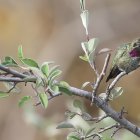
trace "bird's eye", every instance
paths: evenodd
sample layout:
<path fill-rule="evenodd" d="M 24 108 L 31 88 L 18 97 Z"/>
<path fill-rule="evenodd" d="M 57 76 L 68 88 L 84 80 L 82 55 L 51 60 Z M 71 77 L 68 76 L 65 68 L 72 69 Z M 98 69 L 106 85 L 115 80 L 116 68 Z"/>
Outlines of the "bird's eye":
<path fill-rule="evenodd" d="M 133 47 L 136 47 L 137 45 L 136 41 L 133 45 Z"/>

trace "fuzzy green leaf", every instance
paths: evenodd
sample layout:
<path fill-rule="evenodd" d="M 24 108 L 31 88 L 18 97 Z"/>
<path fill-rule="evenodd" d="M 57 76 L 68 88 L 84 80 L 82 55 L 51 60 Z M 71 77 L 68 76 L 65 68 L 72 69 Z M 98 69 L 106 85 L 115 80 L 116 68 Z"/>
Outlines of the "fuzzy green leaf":
<path fill-rule="evenodd" d="M 23 59 L 24 58 L 23 53 L 22 46 L 21 44 L 18 48 L 18 55 L 19 59 Z"/>
<path fill-rule="evenodd" d="M 52 76 L 55 75 L 54 72 L 55 74 L 58 69 L 59 71 L 58 67 L 59 69 L 59 65 L 55 65 L 57 66 L 53 66 L 50 70 L 48 78 L 54 77 Z"/>
<path fill-rule="evenodd" d="M 4 86 L 6 87 L 7 90 L 11 90 L 11 92 L 19 93 L 21 91 L 19 87 L 15 86 L 15 83 L 14 82 L 3 82 Z M 15 87 L 14 86 L 15 86 Z M 14 88 L 13 88 L 14 87 Z M 13 88 L 13 89 L 12 88 Z M 12 89 L 12 90 L 11 89 Z"/>
<path fill-rule="evenodd" d="M 82 10 L 81 16 L 80 14 L 82 21 L 83 25 L 86 30 L 86 34 L 88 35 L 88 30 L 89 18 L 89 14 L 88 10 L 84 10 L 83 12 Z"/>
<path fill-rule="evenodd" d="M 55 79 L 56 78 L 62 73 L 62 71 L 57 69 L 56 70 L 52 70 L 54 71 L 50 73 L 48 77 L 48 81 L 50 86 L 52 86 L 53 82 Z"/>
<path fill-rule="evenodd" d="M 47 76 L 49 75 L 49 66 L 48 62 L 44 62 L 46 63 L 43 63 L 41 67 L 41 71 Z"/>
<path fill-rule="evenodd" d="M 98 55 L 110 52 L 111 50 L 112 52 L 112 49 L 106 48 L 102 48 L 98 53 Z"/>
<path fill-rule="evenodd" d="M 33 67 L 29 67 L 29 69 L 33 72 L 36 77 L 44 79 L 43 78 L 45 77 L 41 70 L 39 68 Z"/>
<path fill-rule="evenodd" d="M 69 110 L 68 109 L 65 113 L 66 117 L 70 119 L 71 119 L 76 115 L 78 114 L 74 112 L 72 112 Z"/>
<path fill-rule="evenodd" d="M 89 53 L 88 48 L 88 42 L 82 42 L 81 45 L 86 57 L 88 58 Z"/>
<path fill-rule="evenodd" d="M 30 67 L 34 67 L 39 68 L 39 67 L 36 61 L 33 60 L 29 58 L 25 58 L 21 60 L 23 63 Z"/>
<path fill-rule="evenodd" d="M 78 136 L 74 135 L 68 135 L 67 138 L 67 140 L 81 140 Z"/>
<path fill-rule="evenodd" d="M 82 89 L 91 84 L 92 83 L 88 81 L 84 83 L 83 84 L 81 88 Z"/>
<path fill-rule="evenodd" d="M 95 127 L 92 127 L 88 130 L 87 131 L 85 135 L 86 136 L 90 135 L 95 129 Z"/>
<path fill-rule="evenodd" d="M 122 87 L 117 87 L 113 88 L 110 92 L 110 94 L 109 99 L 112 100 L 118 98 L 121 94 L 122 96 L 123 91 Z"/>
<path fill-rule="evenodd" d="M 18 66 L 18 65 L 14 59 L 12 57 L 6 56 L 3 62 L 2 61 L 2 65 L 11 66 L 15 67 Z"/>
<path fill-rule="evenodd" d="M 85 9 L 85 0 L 80 0 L 80 7 L 83 12 Z"/>
<path fill-rule="evenodd" d="M 99 93 L 99 98 L 103 100 L 106 99 L 107 95 L 106 93 L 101 93 L 100 95 Z"/>
<path fill-rule="evenodd" d="M 25 96 L 21 98 L 18 104 L 20 108 L 21 107 L 25 104 L 25 103 L 31 99 L 31 96 Z"/>
<path fill-rule="evenodd" d="M 59 90 L 59 91 L 68 95 L 71 96 L 72 94 L 69 89 L 70 87 L 68 83 L 64 81 L 62 81 L 58 84 Z"/>
<path fill-rule="evenodd" d="M 84 61 L 88 61 L 88 56 L 84 55 L 85 56 L 80 56 L 78 57 Z"/>
<path fill-rule="evenodd" d="M 41 77 L 38 77 L 36 81 L 36 87 L 39 87 L 43 85 L 43 82 Z"/>
<path fill-rule="evenodd" d="M 99 39 L 97 38 L 93 38 L 89 40 L 88 43 L 88 49 L 89 53 L 91 53 L 96 50 L 96 48 L 99 42 Z"/>
<path fill-rule="evenodd" d="M 9 96 L 9 94 L 7 93 L 0 92 L 0 98 L 4 98 Z"/>
<path fill-rule="evenodd" d="M 56 129 L 69 128 L 76 128 L 73 126 L 74 125 L 68 122 L 61 122 L 61 123 L 57 125 Z"/>
<path fill-rule="evenodd" d="M 53 85 L 52 87 L 51 85 L 51 90 L 56 93 L 59 93 L 59 86 L 57 85 Z"/>
<path fill-rule="evenodd" d="M 40 93 L 39 96 L 40 101 L 43 107 L 46 108 L 47 108 L 48 104 L 48 98 L 46 94 L 44 93 Z"/>
<path fill-rule="evenodd" d="M 90 65 L 93 65 L 93 61 L 94 62 L 96 57 L 96 53 L 95 53 L 99 40 L 97 38 L 93 38 L 89 40 L 88 45 L 89 57 L 89 61 Z"/>
<path fill-rule="evenodd" d="M 82 116 L 81 114 L 82 118 L 86 121 L 89 121 L 93 119 L 91 115 L 85 112 L 82 112 Z"/>
<path fill-rule="evenodd" d="M 83 108 L 83 104 L 80 100 L 76 99 L 73 101 L 73 106 L 82 110 Z"/>

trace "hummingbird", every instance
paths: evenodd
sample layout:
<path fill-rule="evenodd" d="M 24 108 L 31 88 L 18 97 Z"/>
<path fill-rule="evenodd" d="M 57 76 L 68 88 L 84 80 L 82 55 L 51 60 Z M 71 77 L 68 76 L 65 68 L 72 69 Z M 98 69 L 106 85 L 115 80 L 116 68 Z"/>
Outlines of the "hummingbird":
<path fill-rule="evenodd" d="M 113 59 L 111 66 L 110 72 L 106 80 L 107 83 L 109 80 L 114 78 L 122 72 L 125 71 L 127 74 L 136 69 L 139 67 L 140 59 L 140 38 L 139 38 L 137 39 L 136 39 L 131 42 L 120 45 L 116 51 L 116 52 Z"/>

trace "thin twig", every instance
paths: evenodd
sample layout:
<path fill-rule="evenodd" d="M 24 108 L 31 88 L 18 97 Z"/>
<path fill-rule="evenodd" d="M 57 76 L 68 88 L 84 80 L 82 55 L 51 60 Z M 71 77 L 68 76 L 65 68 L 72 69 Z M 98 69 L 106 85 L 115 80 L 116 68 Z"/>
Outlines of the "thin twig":
<path fill-rule="evenodd" d="M 120 118 L 121 120 L 124 114 L 128 114 L 128 112 L 124 110 L 125 108 L 123 106 L 122 108 L 119 114 L 120 114 Z"/>
<path fill-rule="evenodd" d="M 17 83 L 22 82 L 35 82 L 36 81 L 36 77 L 32 76 L 28 76 L 28 80 L 27 78 L 19 78 L 18 76 L 16 77 L 0 77 L 0 82 L 19 82 Z"/>
<path fill-rule="evenodd" d="M 17 83 L 13 83 L 15 84 L 6 92 L 9 93 L 16 87 Z"/>
<path fill-rule="evenodd" d="M 86 139 L 91 137 L 94 138 L 95 138 L 96 135 L 100 136 L 98 135 L 108 130 L 111 130 L 113 128 L 117 128 L 121 125 L 115 123 L 115 124 L 112 125 L 104 128 L 99 128 L 102 129 L 98 131 L 98 132 L 87 136 Z"/>
<path fill-rule="evenodd" d="M 13 90 L 14 90 L 17 84 L 18 83 L 14 83 L 14 85 L 7 91 L 0 91 L 2 93 L 9 93 Z"/>
<path fill-rule="evenodd" d="M 120 73 L 112 82 L 107 88 L 106 90 L 107 98 L 106 96 L 106 101 L 109 101 L 109 97 L 111 92 L 110 91 L 114 88 L 116 84 L 119 80 L 119 79 L 125 75 L 126 75 L 126 72 L 124 71 Z"/>
<path fill-rule="evenodd" d="M 114 131 L 110 137 L 113 138 L 116 133 L 121 129 L 125 127 L 122 126 L 120 126 L 115 130 Z"/>
<path fill-rule="evenodd" d="M 95 122 L 98 123 L 108 117 L 110 116 L 107 114 L 106 115 L 98 117 L 97 121 Z"/>
<path fill-rule="evenodd" d="M 102 127 L 100 131 L 97 132 L 100 134 L 104 132 L 113 128 L 118 128 L 120 126 L 117 122 L 117 124 L 114 124 L 110 126 L 103 128 Z"/>
<path fill-rule="evenodd" d="M 27 76 L 27 75 L 20 73 L 15 70 L 11 69 L 8 67 L 4 66 L 0 64 L 0 70 L 4 71 L 17 77 L 22 78 L 26 78 Z"/>
<path fill-rule="evenodd" d="M 54 95 L 49 97 L 48 100 L 50 100 L 61 95 L 62 95 L 62 93 L 58 93 Z M 41 104 L 41 102 L 38 102 L 33 105 L 36 106 L 37 106 Z"/>
<path fill-rule="evenodd" d="M 97 137 L 100 139 L 98 140 L 102 140 L 102 138 L 99 134 L 95 134 L 92 136 L 93 140 L 96 136 Z"/>
<path fill-rule="evenodd" d="M 99 76 L 98 78 L 97 76 L 97 80 L 94 86 L 94 89 L 92 95 L 92 103 L 93 101 L 95 96 L 96 96 L 98 88 L 102 80 L 105 75 L 109 61 L 111 54 L 107 54 L 106 58 L 105 59 L 104 65 L 101 73 Z"/>
<path fill-rule="evenodd" d="M 99 77 L 99 73 L 96 67 L 96 65 L 94 61 L 93 64 L 90 64 L 91 67 L 94 71 L 96 75 L 96 77 Z"/>
<path fill-rule="evenodd" d="M 120 73 L 113 81 L 109 86 L 107 90 L 108 91 L 112 90 L 121 77 L 122 77 L 127 74 L 126 73 L 125 71 L 124 71 Z"/>

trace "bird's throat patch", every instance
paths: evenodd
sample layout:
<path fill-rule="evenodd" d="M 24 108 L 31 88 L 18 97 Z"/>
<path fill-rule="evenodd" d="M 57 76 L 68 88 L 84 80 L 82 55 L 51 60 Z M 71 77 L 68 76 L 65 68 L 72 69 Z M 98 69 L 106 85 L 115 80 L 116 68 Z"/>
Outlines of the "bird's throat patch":
<path fill-rule="evenodd" d="M 139 48 L 135 48 L 129 52 L 130 56 L 133 57 L 140 57 L 140 52 Z"/>

